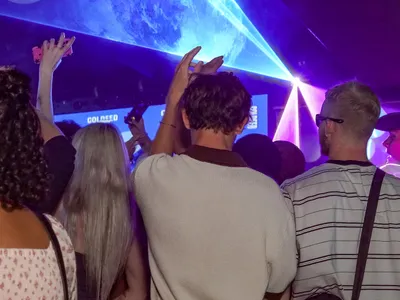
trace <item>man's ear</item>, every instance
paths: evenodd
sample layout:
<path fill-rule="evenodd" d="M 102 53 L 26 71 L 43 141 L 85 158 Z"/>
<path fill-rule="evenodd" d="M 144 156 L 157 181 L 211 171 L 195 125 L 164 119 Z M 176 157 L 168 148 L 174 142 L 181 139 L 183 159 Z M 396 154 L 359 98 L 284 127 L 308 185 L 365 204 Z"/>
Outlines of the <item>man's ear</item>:
<path fill-rule="evenodd" d="M 184 124 L 185 128 L 189 130 L 190 128 L 190 123 L 185 109 L 182 109 L 182 113 L 181 111 L 183 123 Z"/>
<path fill-rule="evenodd" d="M 241 134 L 243 131 L 249 120 L 248 116 L 247 118 L 244 119 L 242 123 L 237 126 L 237 128 L 236 128 L 234 133 L 237 135 Z"/>
<path fill-rule="evenodd" d="M 325 134 L 326 136 L 334 134 L 337 130 L 338 129 L 337 126 L 338 124 L 330 120 L 327 120 L 325 123 Z"/>

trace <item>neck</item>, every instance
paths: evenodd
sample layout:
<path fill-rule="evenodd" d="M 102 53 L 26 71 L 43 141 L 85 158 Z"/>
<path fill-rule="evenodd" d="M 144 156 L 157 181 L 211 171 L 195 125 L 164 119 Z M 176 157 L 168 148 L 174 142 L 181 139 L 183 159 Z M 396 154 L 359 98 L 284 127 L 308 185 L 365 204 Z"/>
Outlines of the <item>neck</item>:
<path fill-rule="evenodd" d="M 195 131 L 192 131 L 192 140 L 194 145 L 217 149 L 222 150 L 227 150 L 231 151 L 232 149 L 235 138 L 235 136 L 225 135 L 221 132 L 217 132 L 217 133 L 213 130 L 199 130 Z"/>
<path fill-rule="evenodd" d="M 367 156 L 366 149 L 364 148 L 342 147 L 344 148 L 336 149 L 331 149 L 329 153 L 329 158 L 330 160 L 351 161 L 355 161 L 368 162 L 369 160 Z"/>

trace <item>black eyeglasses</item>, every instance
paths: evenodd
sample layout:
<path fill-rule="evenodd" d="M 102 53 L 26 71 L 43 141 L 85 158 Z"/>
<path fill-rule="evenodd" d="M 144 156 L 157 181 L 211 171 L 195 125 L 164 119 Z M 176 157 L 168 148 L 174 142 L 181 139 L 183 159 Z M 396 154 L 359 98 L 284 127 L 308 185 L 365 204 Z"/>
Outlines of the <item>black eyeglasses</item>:
<path fill-rule="evenodd" d="M 342 119 L 332 118 L 323 116 L 319 114 L 316 115 L 316 121 L 315 119 L 317 127 L 321 127 L 320 126 L 324 121 L 329 120 L 336 123 L 341 124 L 345 121 Z"/>

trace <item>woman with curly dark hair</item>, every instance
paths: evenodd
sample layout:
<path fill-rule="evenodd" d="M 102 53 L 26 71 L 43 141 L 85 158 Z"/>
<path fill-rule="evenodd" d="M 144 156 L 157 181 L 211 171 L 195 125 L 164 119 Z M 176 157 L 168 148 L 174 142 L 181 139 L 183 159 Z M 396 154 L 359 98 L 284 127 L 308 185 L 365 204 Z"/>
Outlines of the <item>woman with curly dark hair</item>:
<path fill-rule="evenodd" d="M 37 112 L 30 102 L 31 98 L 30 81 L 29 77 L 15 69 L 2 67 L 0 71 L 0 235 L 0 299 L 28 298 L 34 296 L 35 298 L 76 299 L 76 270 L 74 253 L 71 241 L 67 233 L 53 217 L 35 214 L 31 209 L 38 207 L 49 195 L 49 185 L 52 181 L 44 154 L 44 141 L 42 131 L 42 123 Z"/>

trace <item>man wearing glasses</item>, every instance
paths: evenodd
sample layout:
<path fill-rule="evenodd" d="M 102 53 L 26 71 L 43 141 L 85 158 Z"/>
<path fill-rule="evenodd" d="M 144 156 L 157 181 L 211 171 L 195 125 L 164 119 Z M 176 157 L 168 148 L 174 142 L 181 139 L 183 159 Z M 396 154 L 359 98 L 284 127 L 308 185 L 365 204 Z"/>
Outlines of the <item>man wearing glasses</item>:
<path fill-rule="evenodd" d="M 379 119 L 377 124 L 376 129 L 383 131 L 389 132 L 389 137 L 385 140 L 383 144 L 386 148 L 389 156 L 386 164 L 381 167 L 384 171 L 397 177 L 400 178 L 400 112 L 391 113 L 384 116 Z"/>
<path fill-rule="evenodd" d="M 328 90 L 320 113 L 316 117 L 322 154 L 329 157 L 328 162 L 312 169 L 297 177 L 283 183 L 282 187 L 287 204 L 292 205 L 296 224 L 296 234 L 299 256 L 298 271 L 292 287 L 292 295 L 294 299 L 308 299 L 323 293 L 332 294 L 344 300 L 351 300 L 357 258 L 359 241 L 372 180 L 376 167 L 370 163 L 367 157 L 367 144 L 378 121 L 381 109 L 379 99 L 369 87 L 358 82 L 352 81 L 334 87 Z M 371 258 L 367 261 L 360 300 L 400 299 L 400 277 L 396 276 L 400 271 L 400 263 L 398 259 L 400 255 L 400 226 L 394 224 L 400 224 L 400 180 L 387 174 L 381 189 L 375 225 L 369 250 Z"/>

